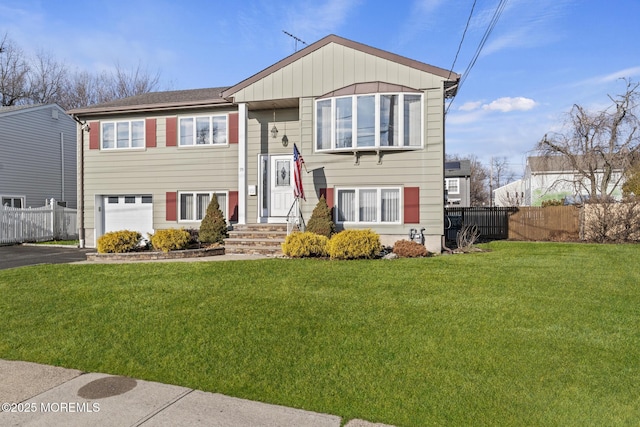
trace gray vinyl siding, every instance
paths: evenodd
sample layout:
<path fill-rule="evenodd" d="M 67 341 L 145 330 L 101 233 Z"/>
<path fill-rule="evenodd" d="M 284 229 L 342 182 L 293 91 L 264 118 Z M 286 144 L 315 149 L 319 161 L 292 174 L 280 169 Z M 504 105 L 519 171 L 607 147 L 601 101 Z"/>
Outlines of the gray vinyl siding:
<path fill-rule="evenodd" d="M 45 205 L 45 200 L 53 198 L 59 201 L 66 201 L 68 207 L 76 208 L 76 124 L 58 105 L 45 105 L 25 108 L 13 111 L 0 109 L 0 195 L 25 196 L 25 207 L 40 207 Z M 53 117 L 52 111 L 56 111 L 57 119 Z"/>
<path fill-rule="evenodd" d="M 96 225 L 95 196 L 110 195 L 151 195 L 153 199 L 153 229 L 180 228 L 198 228 L 198 222 L 166 221 L 166 193 L 185 191 L 238 191 L 238 145 L 234 144 L 218 147 L 214 146 L 198 147 L 166 147 L 166 116 L 147 116 L 143 118 L 156 118 L 156 147 L 126 150 L 89 150 L 89 133 L 84 133 L 85 175 L 85 222 L 87 246 L 95 246 L 94 235 Z M 118 120 L 140 119 L 139 115 L 129 117 L 118 117 Z M 206 111 L 197 114 L 208 114 Z"/>

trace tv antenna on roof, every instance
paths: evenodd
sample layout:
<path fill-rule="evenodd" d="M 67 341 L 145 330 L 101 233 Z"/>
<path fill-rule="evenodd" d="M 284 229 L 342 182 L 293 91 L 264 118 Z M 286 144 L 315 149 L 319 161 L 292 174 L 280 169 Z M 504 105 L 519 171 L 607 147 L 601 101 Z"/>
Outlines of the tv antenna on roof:
<path fill-rule="evenodd" d="M 295 50 L 297 53 L 297 45 L 299 41 L 305 45 L 307 45 L 307 43 L 299 38 L 283 30 L 283 33 L 289 36 L 295 40 Z"/>

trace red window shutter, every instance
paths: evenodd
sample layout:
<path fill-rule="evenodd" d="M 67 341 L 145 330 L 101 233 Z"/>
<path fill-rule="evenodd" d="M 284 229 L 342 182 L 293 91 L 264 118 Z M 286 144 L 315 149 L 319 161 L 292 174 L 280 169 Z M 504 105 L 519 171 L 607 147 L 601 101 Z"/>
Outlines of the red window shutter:
<path fill-rule="evenodd" d="M 99 120 L 94 122 L 90 122 L 89 125 L 90 130 L 89 133 L 89 149 L 100 149 L 100 124 Z"/>
<path fill-rule="evenodd" d="M 229 211 L 228 215 L 229 217 L 229 221 L 237 221 L 238 219 L 238 191 L 229 191 Z"/>
<path fill-rule="evenodd" d="M 146 145 L 147 148 L 156 147 L 156 119 L 146 119 L 145 123 Z"/>
<path fill-rule="evenodd" d="M 239 141 L 239 117 L 238 113 L 230 113 L 228 117 L 229 135 L 229 144 L 237 144 Z"/>
<path fill-rule="evenodd" d="M 334 189 L 332 188 L 322 188 L 319 190 L 320 196 L 324 196 L 327 204 L 330 209 L 332 209 L 334 205 Z"/>
<path fill-rule="evenodd" d="M 166 120 L 166 146 L 177 146 L 177 117 L 168 117 Z"/>
<path fill-rule="evenodd" d="M 420 222 L 420 200 L 419 187 L 404 187 L 404 224 L 416 224 Z"/>
<path fill-rule="evenodd" d="M 166 192 L 166 221 L 177 221 L 177 192 Z"/>

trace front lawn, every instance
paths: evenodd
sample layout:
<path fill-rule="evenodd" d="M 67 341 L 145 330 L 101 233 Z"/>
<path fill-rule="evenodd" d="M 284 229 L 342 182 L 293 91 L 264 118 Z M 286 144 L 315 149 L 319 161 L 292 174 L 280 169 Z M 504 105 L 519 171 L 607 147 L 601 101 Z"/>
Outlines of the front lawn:
<path fill-rule="evenodd" d="M 640 424 L 640 246 L 496 242 L 486 246 L 491 252 L 420 259 L 345 261 L 273 259 L 252 261 L 97 265 L 48 265 L 0 271 L 0 358 L 32 361 L 91 371 L 124 375 L 342 416 L 404 426 L 443 425 L 634 425 Z"/>

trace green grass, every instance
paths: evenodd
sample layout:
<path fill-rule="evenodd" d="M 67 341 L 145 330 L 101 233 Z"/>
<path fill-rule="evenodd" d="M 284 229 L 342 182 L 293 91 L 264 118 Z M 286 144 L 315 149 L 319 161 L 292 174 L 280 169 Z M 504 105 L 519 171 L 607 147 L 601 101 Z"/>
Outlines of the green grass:
<path fill-rule="evenodd" d="M 487 246 L 492 252 L 421 259 L 353 261 L 299 260 L 281 259 L 231 262 L 100 265 L 48 265 L 0 271 L 0 358 L 25 360 L 93 371 L 124 375 L 338 415 L 346 419 L 359 418 L 402 426 L 445 425 L 579 425 L 636 425 L 640 424 L 640 246 L 497 242 Z"/>
<path fill-rule="evenodd" d="M 79 241 L 77 240 L 53 240 L 51 241 L 37 242 L 37 244 L 42 245 L 58 245 L 73 246 L 77 247 L 79 245 Z"/>

